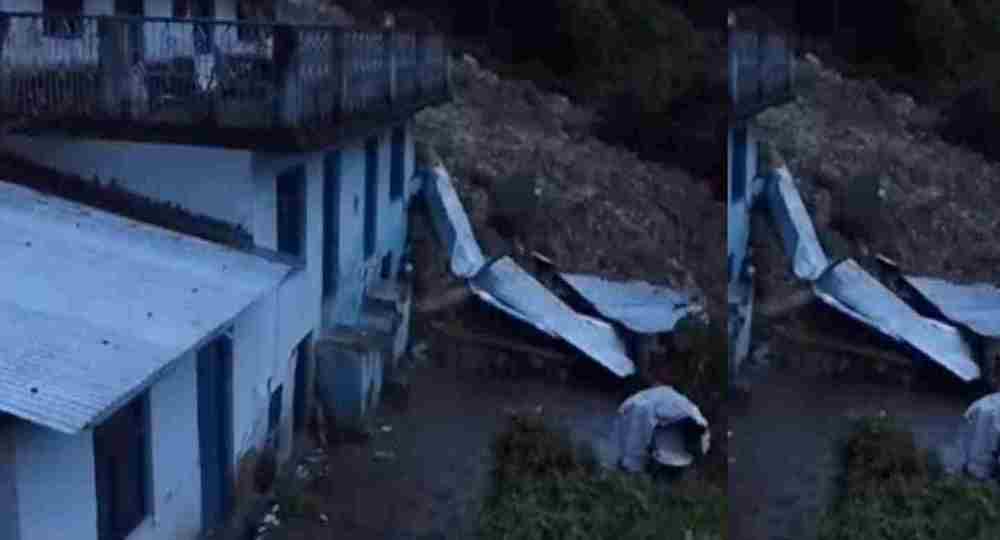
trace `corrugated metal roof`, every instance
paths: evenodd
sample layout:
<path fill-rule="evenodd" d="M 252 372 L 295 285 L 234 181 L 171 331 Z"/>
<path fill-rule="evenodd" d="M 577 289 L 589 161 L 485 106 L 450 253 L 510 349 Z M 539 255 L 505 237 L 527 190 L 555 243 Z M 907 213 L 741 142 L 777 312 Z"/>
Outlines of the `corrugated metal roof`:
<path fill-rule="evenodd" d="M 620 334 L 608 323 L 576 312 L 508 257 L 502 257 L 486 267 L 468 282 L 470 287 L 479 298 L 513 317 L 528 323 L 550 336 L 561 338 L 620 377 L 627 377 L 635 373 L 635 365 L 628 356 L 624 342 Z"/>
<path fill-rule="evenodd" d="M 963 325 L 979 335 L 992 338 L 1000 338 L 1000 289 L 987 283 L 959 284 L 936 278 L 915 276 L 904 276 L 904 279 L 928 301 L 937 307 L 948 320 Z"/>
<path fill-rule="evenodd" d="M 174 361 L 223 326 L 258 298 L 279 284 L 292 269 L 288 265 L 129 220 L 0 181 L 0 282 L 7 284 L 0 288 L 0 411 L 67 433 L 74 433 L 94 425 L 155 380 Z"/>
<path fill-rule="evenodd" d="M 435 167 L 427 172 L 428 177 L 424 192 L 432 223 L 440 240 L 444 243 L 450 258 L 450 269 L 455 276 L 463 278 L 472 278 L 487 264 L 466 212 L 446 170 L 442 167 Z"/>
<path fill-rule="evenodd" d="M 562 273 L 560 277 L 591 304 L 604 317 L 618 322 L 633 332 L 651 334 L 671 332 L 680 320 L 699 309 L 688 295 L 663 286 L 656 286 L 644 281 L 637 280 L 627 281 L 613 281 L 594 275 Z"/>
<path fill-rule="evenodd" d="M 971 347 L 955 327 L 920 315 L 876 279 L 852 259 L 846 259 L 828 269 L 813 285 L 814 291 L 819 298 L 830 306 L 859 321 L 874 328 L 890 338 L 909 345 L 967 382 L 980 378 L 980 370 Z"/>
<path fill-rule="evenodd" d="M 810 216 L 796 187 L 795 182 L 787 168 L 783 166 L 772 171 L 766 192 L 772 217 L 777 226 L 785 246 L 785 250 L 792 259 L 792 270 L 799 279 L 815 282 L 831 263 L 819 241 Z"/>

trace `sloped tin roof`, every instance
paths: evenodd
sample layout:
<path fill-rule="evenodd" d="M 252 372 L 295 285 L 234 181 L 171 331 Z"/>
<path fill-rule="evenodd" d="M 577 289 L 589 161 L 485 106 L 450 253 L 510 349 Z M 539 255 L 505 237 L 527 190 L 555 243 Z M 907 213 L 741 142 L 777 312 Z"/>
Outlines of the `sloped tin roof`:
<path fill-rule="evenodd" d="M 207 340 L 261 296 L 278 285 L 292 269 L 289 265 L 140 223 L 0 181 L 0 302 L 0 410 L 34 423 L 71 434 L 94 426 L 161 376 L 175 360 Z"/>

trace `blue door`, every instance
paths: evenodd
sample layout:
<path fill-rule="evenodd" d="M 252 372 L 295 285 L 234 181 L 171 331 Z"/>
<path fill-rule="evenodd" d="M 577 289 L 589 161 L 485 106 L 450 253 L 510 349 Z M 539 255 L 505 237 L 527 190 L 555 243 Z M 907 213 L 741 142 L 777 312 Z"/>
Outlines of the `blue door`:
<path fill-rule="evenodd" d="M 365 145 L 365 211 L 364 234 L 364 253 L 366 258 L 375 255 L 376 231 L 376 224 L 378 217 L 378 194 L 379 170 L 378 154 L 380 141 L 376 136 L 368 140 Z"/>
<path fill-rule="evenodd" d="M 199 441 L 201 461 L 202 506 L 203 526 L 207 530 L 222 526 L 231 509 L 232 497 L 232 483 L 230 479 L 230 463 L 232 452 L 231 429 L 232 377 L 232 344 L 229 336 L 221 336 L 199 350 L 197 361 L 197 374 Z"/>

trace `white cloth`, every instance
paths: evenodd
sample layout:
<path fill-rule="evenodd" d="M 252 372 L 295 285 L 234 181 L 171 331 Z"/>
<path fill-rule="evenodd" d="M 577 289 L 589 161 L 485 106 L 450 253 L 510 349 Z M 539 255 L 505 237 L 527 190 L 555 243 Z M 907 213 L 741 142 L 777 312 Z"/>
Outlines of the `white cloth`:
<path fill-rule="evenodd" d="M 621 456 L 620 463 L 624 469 L 634 472 L 643 470 L 651 456 L 664 465 L 685 466 L 693 462 L 693 456 L 687 451 L 682 429 L 686 421 L 692 421 L 701 428 L 700 451 L 707 454 L 710 442 L 708 423 L 696 405 L 686 397 L 669 386 L 657 386 L 637 393 L 627 399 L 620 407 L 616 425 L 616 431 Z"/>

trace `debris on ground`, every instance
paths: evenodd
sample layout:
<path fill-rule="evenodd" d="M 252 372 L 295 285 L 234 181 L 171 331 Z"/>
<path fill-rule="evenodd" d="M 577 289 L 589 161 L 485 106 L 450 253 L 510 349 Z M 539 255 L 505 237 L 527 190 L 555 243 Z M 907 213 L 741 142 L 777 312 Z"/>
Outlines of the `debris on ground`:
<path fill-rule="evenodd" d="M 812 219 L 802 203 L 795 182 L 785 166 L 781 166 L 765 177 L 768 208 L 773 221 L 777 225 L 785 246 L 787 257 L 791 258 L 793 274 L 801 280 L 812 283 L 813 294 L 829 306 L 860 323 L 870 326 L 896 342 L 908 345 L 944 367 L 967 383 L 981 377 L 977 351 L 956 327 L 921 315 L 851 257 L 832 264 L 827 257 L 814 231 Z"/>
<path fill-rule="evenodd" d="M 633 152 L 601 142 L 588 133 L 590 111 L 559 95 L 542 92 L 532 82 L 500 79 L 471 58 L 454 64 L 454 101 L 422 112 L 416 117 L 415 136 L 439 155 L 469 216 L 469 221 L 487 259 L 509 256 L 530 272 L 538 262 L 530 253 L 541 253 L 560 271 L 598 275 L 615 280 L 642 279 L 677 290 L 703 290 L 711 319 L 723 320 L 726 294 L 723 255 L 718 249 L 725 237 L 724 213 L 721 202 L 714 200 L 707 181 L 691 177 L 687 172 L 639 159 Z M 440 275 L 440 265 L 421 259 L 415 266 L 424 277 L 439 283 L 430 290 L 440 289 L 449 277 Z M 519 215 L 531 214 L 531 219 L 507 219 L 517 224 L 511 232 L 494 216 Z"/>
<path fill-rule="evenodd" d="M 686 397 L 669 386 L 657 386 L 637 393 L 630 397 L 621 405 L 616 429 L 621 455 L 620 464 L 626 471 L 639 472 L 645 469 L 651 458 L 664 466 L 685 467 L 691 464 L 695 458 L 694 452 L 700 455 L 707 454 L 710 444 L 710 434 L 707 421 L 697 406 Z"/>
<path fill-rule="evenodd" d="M 469 282 L 473 291 L 479 298 L 514 317 L 530 324 L 546 334 L 560 337 L 620 377 L 626 377 L 635 373 L 635 365 L 629 357 L 622 337 L 612 326 L 604 322 L 581 314 L 572 309 L 508 257 L 504 257 L 485 268 Z"/>
<path fill-rule="evenodd" d="M 814 285 L 817 296 L 830 306 L 863 324 L 869 325 L 892 339 L 909 345 L 944 367 L 966 382 L 980 378 L 980 370 L 973 348 L 955 327 L 936 320 L 923 317 L 854 261 L 849 259 L 828 268 Z"/>
<path fill-rule="evenodd" d="M 781 209 L 773 199 L 786 194 L 773 183 L 767 201 L 773 206 L 772 235 L 762 216 L 754 216 L 752 245 L 760 305 L 771 305 L 802 290 L 801 277 L 812 275 L 819 256 L 812 237 L 792 215 L 799 208 L 812 215 L 815 238 L 831 264 L 848 258 L 892 292 L 910 304 L 926 319 L 918 324 L 931 334 L 982 334 L 970 328 L 962 318 L 918 305 L 898 287 L 902 280 L 886 280 L 887 261 L 893 261 L 891 275 L 925 275 L 960 288 L 997 285 L 995 268 L 1000 260 L 1000 243 L 995 241 L 995 232 L 1000 229 L 1000 217 L 986 201 L 1000 200 L 1000 164 L 990 162 L 975 152 L 944 142 L 923 119 L 934 113 L 929 106 L 915 104 L 909 96 L 890 93 L 874 82 L 846 79 L 824 66 L 801 60 L 797 67 L 797 97 L 794 102 L 762 112 L 753 122 L 762 142 L 761 156 L 776 155 L 775 163 L 786 165 L 796 176 L 781 183 L 795 188 L 802 206 L 786 201 Z M 980 345 L 971 341 L 959 349 L 970 347 L 988 377 L 991 370 Z M 782 322 L 797 329 L 815 322 L 808 316 Z M 967 367 L 957 369 L 965 380 L 975 374 Z M 782 249 L 791 238 L 799 249 Z M 788 257 L 793 257 L 795 272 L 789 272 Z M 959 343 L 950 336 L 945 341 Z"/>
<path fill-rule="evenodd" d="M 667 287 L 653 285 L 643 280 L 613 281 L 594 275 L 562 273 L 559 277 L 575 290 L 605 318 L 621 324 L 630 331 L 645 334 L 666 333 L 672 331 L 679 320 L 700 311 L 700 306 L 692 300 L 692 295 L 677 292 Z"/>

